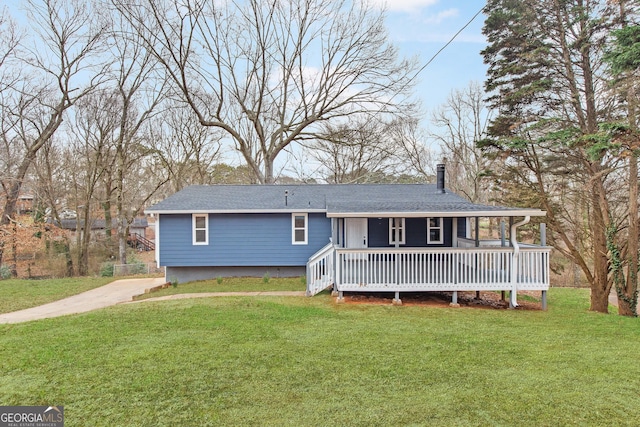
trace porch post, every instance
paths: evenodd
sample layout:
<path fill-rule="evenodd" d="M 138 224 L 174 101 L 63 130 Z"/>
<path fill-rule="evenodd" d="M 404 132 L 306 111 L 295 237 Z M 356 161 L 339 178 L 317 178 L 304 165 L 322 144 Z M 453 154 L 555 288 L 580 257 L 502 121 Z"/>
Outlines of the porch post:
<path fill-rule="evenodd" d="M 344 302 L 342 296 L 342 292 L 338 292 L 339 287 L 338 286 L 341 276 L 340 265 L 341 267 L 341 258 L 338 252 L 334 250 L 334 274 L 335 274 L 333 287 L 332 296 L 339 298 L 335 302 Z"/>
<path fill-rule="evenodd" d="M 512 246 L 511 242 L 512 238 L 512 227 L 514 223 L 514 219 L 513 217 L 509 217 L 509 238 L 510 242 L 509 246 Z"/>
<path fill-rule="evenodd" d="M 479 247 L 480 245 L 479 240 L 479 217 L 475 217 L 475 247 Z"/>
<path fill-rule="evenodd" d="M 452 301 L 450 304 L 451 307 L 460 307 L 460 305 L 458 303 L 458 293 L 457 291 L 453 291 L 452 296 Z"/>
<path fill-rule="evenodd" d="M 501 248 L 502 247 L 506 247 L 506 232 L 505 227 L 506 225 L 504 219 L 501 219 L 500 224 Z M 501 301 L 505 301 L 505 292 L 503 289 L 501 292 Z"/>
<path fill-rule="evenodd" d="M 480 247 L 479 228 L 479 217 L 475 217 L 475 223 L 476 227 L 475 234 L 475 246 L 476 248 Z M 480 291 L 476 290 L 476 294 L 475 298 L 476 300 L 480 300 Z"/>
<path fill-rule="evenodd" d="M 456 217 L 452 218 L 452 247 L 458 247 L 458 230 L 457 232 L 458 226 L 458 219 L 459 218 Z"/>
<path fill-rule="evenodd" d="M 396 290 L 394 299 L 392 300 L 392 304 L 395 305 L 402 305 L 402 302 L 399 295 L 400 293 L 401 292 L 397 291 Z"/>
<path fill-rule="evenodd" d="M 546 223 L 541 223 L 540 226 L 540 245 L 543 247 L 547 246 L 546 245 Z"/>

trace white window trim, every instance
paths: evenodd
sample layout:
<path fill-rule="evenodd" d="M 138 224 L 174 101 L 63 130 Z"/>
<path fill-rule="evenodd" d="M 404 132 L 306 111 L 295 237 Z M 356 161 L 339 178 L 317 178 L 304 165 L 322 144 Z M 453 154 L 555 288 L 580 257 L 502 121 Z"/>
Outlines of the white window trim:
<path fill-rule="evenodd" d="M 293 245 L 308 245 L 308 213 L 292 213 L 291 220 L 291 235 Z M 300 216 L 304 217 L 304 241 L 296 241 L 296 230 L 300 230 L 303 228 L 296 228 L 295 221 L 296 217 Z"/>
<path fill-rule="evenodd" d="M 427 218 L 427 244 L 443 244 L 444 242 L 444 234 L 443 217 L 438 217 L 439 221 L 439 227 L 431 227 L 430 218 Z M 433 229 L 439 229 L 440 231 L 440 237 L 439 241 L 431 240 L 431 230 Z"/>
<path fill-rule="evenodd" d="M 209 218 L 209 214 L 192 214 L 192 245 L 208 245 L 209 229 L 209 224 L 208 226 Z M 196 242 L 196 218 L 200 217 L 205 217 L 205 228 L 204 226 L 205 234 L 205 242 Z"/>
<path fill-rule="evenodd" d="M 389 218 L 389 245 L 406 245 L 406 229 L 405 218 Z M 398 228 L 402 230 L 401 233 L 402 237 L 399 242 L 395 240 L 396 234 L 395 232 Z M 400 224 L 399 227 L 394 227 L 393 224 L 394 219 L 396 220 L 400 220 Z"/>

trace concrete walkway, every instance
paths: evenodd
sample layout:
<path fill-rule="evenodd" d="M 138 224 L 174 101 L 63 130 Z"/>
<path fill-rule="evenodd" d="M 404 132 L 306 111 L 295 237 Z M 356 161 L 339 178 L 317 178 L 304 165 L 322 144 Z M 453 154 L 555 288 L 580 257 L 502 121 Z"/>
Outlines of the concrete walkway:
<path fill-rule="evenodd" d="M 143 279 L 132 279 L 118 280 L 97 288 L 57 301 L 40 306 L 9 313 L 0 314 L 0 324 L 17 323 L 86 312 L 129 301 L 136 295 L 143 294 L 146 289 L 165 284 L 165 278 L 145 278 Z"/>

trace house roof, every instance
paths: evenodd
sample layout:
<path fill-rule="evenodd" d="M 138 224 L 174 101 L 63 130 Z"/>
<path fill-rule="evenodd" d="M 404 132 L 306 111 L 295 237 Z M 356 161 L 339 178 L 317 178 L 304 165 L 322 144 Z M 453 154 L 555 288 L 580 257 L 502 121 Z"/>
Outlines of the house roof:
<path fill-rule="evenodd" d="M 417 217 L 440 216 L 454 217 L 475 216 L 544 216 L 546 212 L 536 209 L 513 208 L 472 203 L 448 190 L 444 193 L 439 193 L 435 184 L 302 184 L 298 185 L 233 185 L 189 186 L 147 209 L 147 213 L 165 214 L 170 213 L 265 213 L 288 212 L 319 212 L 326 213 L 328 217 L 364 217 L 368 216 L 389 217 Z"/>
<path fill-rule="evenodd" d="M 59 227 L 65 229 L 71 230 L 75 230 L 78 228 L 78 224 L 80 225 L 80 229 L 84 229 L 84 221 L 76 219 L 61 219 L 60 222 L 53 219 L 50 219 L 46 222 L 54 224 Z M 106 228 L 106 223 L 105 219 L 95 219 L 90 222 L 90 230 L 101 230 Z M 130 228 L 143 228 L 148 227 L 148 222 L 146 218 L 134 218 L 133 224 L 130 224 Z M 112 227 L 117 227 L 117 219 L 112 219 Z"/>

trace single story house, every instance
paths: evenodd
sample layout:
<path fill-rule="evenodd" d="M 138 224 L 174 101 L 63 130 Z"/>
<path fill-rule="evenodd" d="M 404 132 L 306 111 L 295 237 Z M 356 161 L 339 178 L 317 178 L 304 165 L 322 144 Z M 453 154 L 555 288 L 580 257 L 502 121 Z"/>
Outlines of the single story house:
<path fill-rule="evenodd" d="M 540 245 L 523 244 L 516 240 L 516 229 L 529 221 L 531 216 L 544 216 L 545 212 L 538 209 L 526 209 L 474 204 L 444 188 L 444 168 L 439 166 L 437 184 L 235 185 L 189 186 L 147 209 L 146 213 L 155 215 L 156 224 L 156 260 L 159 266 L 165 266 L 167 280 L 181 282 L 227 276 L 306 276 L 308 296 L 331 286 L 341 299 L 343 292 L 394 292 L 398 303 L 400 292 L 437 291 L 453 291 L 453 303 L 457 303 L 457 291 L 503 290 L 510 291 L 512 306 L 517 305 L 516 294 L 518 290 L 542 290 L 544 307 L 549 283 L 549 248 L 545 246 L 544 228 L 541 229 Z M 499 217 L 508 219 L 510 227 L 508 239 L 504 231 L 500 240 L 484 241 L 471 234 L 471 223 L 482 217 Z"/>

